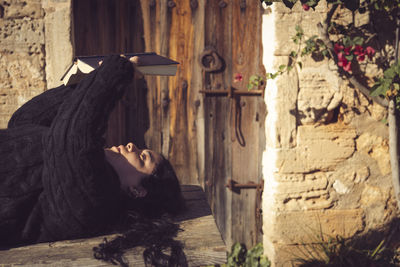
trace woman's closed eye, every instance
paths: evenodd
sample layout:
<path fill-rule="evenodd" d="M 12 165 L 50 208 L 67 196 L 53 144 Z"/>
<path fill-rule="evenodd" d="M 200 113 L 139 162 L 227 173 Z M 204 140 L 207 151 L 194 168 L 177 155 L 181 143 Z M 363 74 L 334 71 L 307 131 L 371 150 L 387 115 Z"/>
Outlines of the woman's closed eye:
<path fill-rule="evenodd" d="M 142 162 L 146 162 L 147 156 L 145 153 L 146 152 L 142 152 L 140 155 L 140 157 L 142 161 Z"/>

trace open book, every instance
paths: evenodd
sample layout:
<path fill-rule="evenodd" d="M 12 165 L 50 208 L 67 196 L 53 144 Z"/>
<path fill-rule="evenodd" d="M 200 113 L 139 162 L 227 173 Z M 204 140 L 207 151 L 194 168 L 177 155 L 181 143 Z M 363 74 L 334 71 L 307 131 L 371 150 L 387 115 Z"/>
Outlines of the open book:
<path fill-rule="evenodd" d="M 178 62 L 172 60 L 168 58 L 158 55 L 155 53 L 128 53 L 124 55 L 128 58 L 135 56 L 139 56 L 139 61 L 136 68 L 140 72 L 145 75 L 150 75 L 173 76 L 176 74 Z M 61 79 L 65 85 L 70 85 L 75 84 L 82 80 L 84 76 L 100 66 L 101 62 L 103 61 L 106 56 L 82 56 L 75 58 L 73 63 L 68 69 Z"/>

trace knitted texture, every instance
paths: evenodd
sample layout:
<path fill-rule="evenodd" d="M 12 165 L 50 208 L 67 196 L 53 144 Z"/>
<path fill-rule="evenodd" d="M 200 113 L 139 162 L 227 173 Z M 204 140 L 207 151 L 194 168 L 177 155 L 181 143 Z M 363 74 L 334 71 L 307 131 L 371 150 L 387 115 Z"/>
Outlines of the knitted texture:
<path fill-rule="evenodd" d="M 133 65 L 126 59 L 115 55 L 107 58 L 99 68 L 92 72 L 76 86 L 68 87 L 62 86 L 47 91 L 31 100 L 16 111 L 10 120 L 7 129 L 0 130 L 0 246 L 6 246 L 37 242 L 52 241 L 90 236 L 104 231 L 113 225 L 121 212 L 120 184 L 117 176 L 105 159 L 103 147 L 105 142 L 102 137 L 105 132 L 109 115 L 117 101 L 121 98 L 133 77 Z"/>

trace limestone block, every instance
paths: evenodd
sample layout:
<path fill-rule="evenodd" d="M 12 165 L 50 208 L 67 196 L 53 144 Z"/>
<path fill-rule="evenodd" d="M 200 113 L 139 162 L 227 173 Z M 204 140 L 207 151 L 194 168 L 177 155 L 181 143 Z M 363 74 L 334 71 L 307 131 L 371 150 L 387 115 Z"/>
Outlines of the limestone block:
<path fill-rule="evenodd" d="M 287 8 L 283 3 L 279 3 L 279 2 L 274 3 L 276 10 L 277 13 L 302 13 L 306 15 L 306 14 L 313 13 L 323 13 L 328 11 L 328 8 L 326 2 L 327 1 L 321 0 L 318 5 L 316 8 L 315 6 L 315 10 L 311 9 L 309 11 L 305 11 L 302 7 L 302 5 L 300 1 L 296 1 L 298 2 L 292 7 L 292 9 Z"/>
<path fill-rule="evenodd" d="M 35 20 L 26 17 L 21 19 L 5 20 L 0 20 L 0 34 L 1 46 L 9 44 L 14 45 L 20 45 L 27 46 L 30 44 L 44 44 L 44 25 L 43 20 L 39 19 Z"/>
<path fill-rule="evenodd" d="M 307 39 L 315 35 L 317 35 L 318 31 L 317 24 L 321 21 L 325 19 L 326 15 L 322 12 L 306 12 L 302 10 L 301 5 L 297 5 L 291 10 L 292 12 L 288 9 L 282 9 L 282 5 L 276 5 L 275 11 L 276 29 L 276 48 L 275 55 L 279 56 L 285 55 L 289 55 L 291 51 L 298 51 L 299 47 L 299 44 L 294 43 L 292 38 L 296 35 L 296 25 L 300 26 L 303 30 L 304 34 L 303 40 L 300 47 L 303 47 Z M 297 8 L 301 8 L 301 12 L 296 12 Z"/>
<path fill-rule="evenodd" d="M 292 210 L 300 210 L 323 209 L 329 208 L 333 205 L 333 201 L 330 197 L 328 191 L 328 181 L 325 173 L 318 173 L 306 174 L 303 180 L 284 182 L 278 184 L 276 192 L 276 196 L 278 205 L 277 210 L 287 211 Z"/>
<path fill-rule="evenodd" d="M 299 73 L 299 83 L 298 106 L 298 113 L 299 121 L 303 124 L 327 123 L 332 119 L 333 111 L 335 108 L 339 106 L 342 100 L 342 96 L 339 89 L 338 79 L 336 75 L 325 67 L 318 68 L 309 68 L 305 69 Z"/>
<path fill-rule="evenodd" d="M 379 226 L 384 224 L 387 216 L 387 209 L 386 211 L 388 201 L 390 197 L 389 191 L 386 191 L 379 187 L 366 184 L 363 191 L 362 191 L 360 203 L 362 204 L 362 208 L 366 210 L 366 223 L 370 228 Z"/>
<path fill-rule="evenodd" d="M 297 51 L 298 45 L 293 42 L 292 37 L 296 35 L 296 31 L 295 26 L 301 23 L 301 14 L 293 14 L 283 13 L 281 14 L 276 14 L 275 17 L 276 23 L 275 27 L 276 37 L 275 50 L 274 54 L 277 56 L 288 56 L 291 51 Z"/>
<path fill-rule="evenodd" d="M 360 135 L 356 142 L 357 146 L 357 150 L 367 154 L 377 161 L 380 170 L 383 175 L 389 174 L 391 172 L 389 151 L 388 140 L 383 138 L 379 136 L 376 136 L 367 132 Z"/>
<path fill-rule="evenodd" d="M 46 70 L 47 88 L 58 87 L 61 83 L 60 79 L 73 60 L 72 33 L 71 23 L 72 14 L 71 1 L 61 0 L 63 1 L 56 1 L 46 0 L 42 2 L 46 12 L 45 19 L 45 26 L 46 44 L 45 48 L 46 54 Z"/>
<path fill-rule="evenodd" d="M 340 183 L 349 185 L 350 184 L 356 184 L 365 182 L 369 177 L 370 175 L 370 169 L 365 163 L 357 161 L 350 161 L 348 162 L 347 162 L 341 166 L 337 166 L 336 171 L 332 173 L 331 178 L 332 181 L 340 181 Z"/>
<path fill-rule="evenodd" d="M 1 3 L 0 1 L 0 5 L 4 8 L 4 19 L 14 19 L 26 17 L 35 18 L 40 18 L 44 16 L 44 12 L 42 8 L 41 1 L 42 0 L 28 0 L 30 1 L 22 0 L 5 0 Z"/>
<path fill-rule="evenodd" d="M 320 190 L 324 190 L 326 189 L 328 185 L 328 181 L 324 173 L 320 173 L 319 177 L 316 179 L 306 179 L 305 181 L 293 182 L 280 183 L 278 186 L 277 191 L 278 189 L 278 194 L 287 195 L 296 195 L 301 196 L 302 194 L 303 193 L 311 191 Z"/>
<path fill-rule="evenodd" d="M 44 91 L 45 87 L 44 76 L 44 55 L 39 53 L 37 54 L 31 54 L 28 52 L 20 52 L 16 53 L 2 53 L 0 59 L 0 128 L 5 128 L 10 117 L 16 109 L 36 95 Z"/>
<path fill-rule="evenodd" d="M 334 205 L 334 200 L 331 198 L 329 193 L 325 190 L 316 190 L 318 191 L 313 191 L 306 193 L 301 196 L 293 197 L 287 197 L 281 200 L 278 195 L 277 198 L 278 202 L 276 208 L 277 211 L 289 211 L 312 210 L 322 210 L 330 208 Z"/>
<path fill-rule="evenodd" d="M 335 180 L 332 186 L 333 186 L 333 187 L 336 191 L 337 193 L 342 194 L 346 194 L 350 192 L 351 190 L 351 188 L 339 180 Z"/>
<path fill-rule="evenodd" d="M 293 149 L 285 149 L 277 150 L 277 165 L 280 173 L 301 173 L 310 172 L 318 170 L 333 170 L 337 164 L 351 157 L 355 150 L 355 141 L 356 133 L 353 128 L 340 124 L 333 124 L 319 127 L 309 126 L 298 126 L 297 147 Z"/>
<path fill-rule="evenodd" d="M 361 200 L 360 201 L 362 205 L 369 206 L 377 205 L 379 203 L 384 203 L 388 200 L 389 196 L 389 192 L 382 191 L 379 187 L 366 184 L 365 185 L 365 186 L 361 196 Z"/>
<path fill-rule="evenodd" d="M 288 148 L 296 146 L 296 138 L 297 120 L 295 115 L 296 113 L 296 106 L 298 90 L 297 88 L 298 80 L 296 73 L 294 71 L 284 74 L 276 78 L 276 82 L 277 90 L 276 98 L 269 100 L 276 102 L 275 106 L 275 110 L 268 110 L 271 116 L 273 111 L 278 119 L 278 123 L 276 125 L 276 131 L 275 136 L 278 147 Z M 274 65 L 278 66 L 282 64 L 287 64 L 288 58 L 286 57 L 276 57 L 274 61 Z M 267 101 L 267 106 L 270 106 L 268 102 Z"/>
<path fill-rule="evenodd" d="M 362 210 L 358 209 L 354 209 L 350 210 L 336 210 L 314 211 L 298 211 L 281 213 L 277 214 L 275 223 L 280 226 L 273 232 L 266 232 L 265 235 L 273 242 L 281 244 L 300 244 L 316 242 L 321 235 L 334 237 L 338 235 L 345 238 L 350 237 L 364 229 L 364 215 Z"/>

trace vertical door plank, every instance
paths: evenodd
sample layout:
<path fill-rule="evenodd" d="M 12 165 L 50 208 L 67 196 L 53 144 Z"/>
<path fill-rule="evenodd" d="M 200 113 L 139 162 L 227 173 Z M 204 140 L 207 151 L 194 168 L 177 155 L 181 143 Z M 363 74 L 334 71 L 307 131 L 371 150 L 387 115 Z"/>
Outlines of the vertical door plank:
<path fill-rule="evenodd" d="M 193 145 L 192 149 L 193 153 L 197 151 L 196 160 L 196 170 L 191 169 L 191 175 L 194 180 L 197 180 L 200 185 L 204 188 L 205 172 L 205 142 L 204 107 L 203 95 L 199 91 L 203 89 L 203 75 L 201 66 L 199 62 L 199 54 L 204 50 L 205 44 L 205 7 L 207 0 L 198 0 L 198 7 L 192 7 L 193 41 L 193 52 L 191 65 L 192 71 L 192 76 L 190 82 L 191 93 L 189 99 L 191 108 L 191 112 L 189 115 L 189 120 L 192 124 L 193 130 L 189 132 L 189 143 Z"/>
<path fill-rule="evenodd" d="M 124 0 L 119 1 L 105 0 L 96 0 L 80 1 L 76 0 L 73 2 L 74 22 L 74 35 L 75 55 L 119 54 L 126 52 L 139 52 L 143 51 L 143 47 L 141 33 L 143 32 L 141 23 L 140 8 L 137 2 Z M 146 92 L 138 88 L 136 91 L 138 84 L 134 84 L 133 87 L 128 90 L 128 94 L 124 96 L 123 100 L 117 104 L 115 109 L 110 116 L 106 140 L 108 146 L 119 144 L 123 144 L 132 139 L 143 140 L 143 131 L 132 131 L 132 128 L 139 127 L 146 124 L 145 122 L 137 123 L 138 120 L 132 117 L 132 107 L 137 107 L 142 95 Z M 133 91 L 139 93 L 140 96 L 128 97 Z M 146 110 L 142 107 L 136 110 L 139 114 Z M 135 28 L 129 28 L 132 24 Z M 139 116 L 143 119 L 147 116 Z"/>
<path fill-rule="evenodd" d="M 161 118 L 161 112 L 160 89 L 159 77 L 151 76 L 145 77 L 147 88 L 147 101 L 149 120 L 148 130 L 145 134 L 145 142 L 149 148 L 162 153 L 162 149 Z M 142 0 L 140 1 L 143 17 L 144 32 L 145 52 L 155 52 L 160 53 L 160 44 L 159 40 L 160 38 L 159 34 L 160 30 L 160 20 L 159 15 L 160 11 L 161 1 L 154 1 L 153 4 L 148 0 Z"/>
<path fill-rule="evenodd" d="M 241 97 L 236 100 L 234 110 L 235 116 L 232 122 L 231 128 L 235 138 L 232 144 L 232 176 L 233 180 L 239 183 L 246 183 L 251 181 L 257 183 L 261 180 L 260 151 L 261 147 L 259 141 L 261 124 L 259 112 L 261 102 L 259 97 Z M 261 13 L 259 1 L 250 1 L 234 1 L 233 10 L 232 30 L 233 34 L 232 45 L 232 74 L 239 73 L 243 75 L 243 81 L 234 85 L 239 89 L 246 90 L 246 84 L 252 74 L 263 74 L 262 62 L 261 37 Z M 239 194 L 233 194 L 232 199 L 232 224 L 235 229 L 232 233 L 232 240 L 244 243 L 249 247 L 253 246 L 259 241 L 261 236 L 259 231 L 256 227 L 255 205 L 256 197 L 256 189 L 242 189 Z"/>
<path fill-rule="evenodd" d="M 193 66 L 195 57 L 193 48 L 194 32 L 194 28 L 192 18 L 192 11 L 190 5 L 190 1 L 184 0 L 175 0 L 176 6 L 169 9 L 171 16 L 171 22 L 169 32 L 169 56 L 180 63 L 178 71 L 176 76 L 170 78 L 169 83 L 169 99 L 170 97 L 169 110 L 170 119 L 169 126 L 169 152 L 169 157 L 176 170 L 177 174 L 183 183 L 194 184 L 198 184 L 197 173 L 197 144 L 192 136 L 197 136 L 193 113 L 195 109 L 193 100 L 197 97 L 197 93 L 191 85 Z"/>
<path fill-rule="evenodd" d="M 230 204 L 231 193 L 227 190 L 225 186 L 227 179 L 232 174 L 231 155 L 230 128 L 229 119 L 231 115 L 231 100 L 227 97 L 218 97 L 206 96 L 204 102 L 204 116 L 206 142 L 205 153 L 205 185 L 206 193 L 219 229 L 228 246 L 230 246 L 230 236 L 232 231 L 230 222 L 231 214 Z M 221 7 L 218 1 L 208 1 L 205 10 L 206 15 L 205 24 L 205 42 L 206 47 L 211 47 L 215 49 L 224 62 L 225 67 L 220 72 L 214 73 L 203 72 L 205 85 L 203 89 L 211 90 L 218 89 L 226 89 L 230 88 L 232 76 L 231 73 L 231 52 L 232 33 L 231 29 L 232 11 L 232 6 L 229 2 L 226 7 Z"/>

